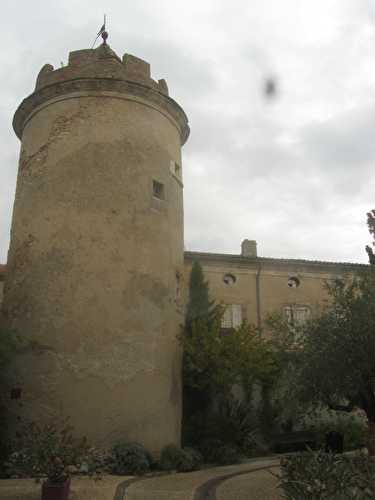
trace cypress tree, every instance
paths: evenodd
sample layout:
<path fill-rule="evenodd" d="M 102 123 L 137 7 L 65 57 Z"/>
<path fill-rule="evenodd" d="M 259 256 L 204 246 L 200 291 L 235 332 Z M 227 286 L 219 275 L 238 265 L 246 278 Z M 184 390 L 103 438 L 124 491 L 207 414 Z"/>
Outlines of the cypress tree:
<path fill-rule="evenodd" d="M 205 281 L 202 267 L 199 261 L 194 261 L 192 267 L 189 284 L 189 297 L 186 314 L 186 321 L 185 325 L 187 332 L 190 332 L 192 323 L 197 320 L 207 320 L 207 324 L 211 323 L 215 315 L 218 311 L 218 307 L 215 305 L 214 301 L 210 301 L 209 296 L 209 291 L 208 282 Z"/>

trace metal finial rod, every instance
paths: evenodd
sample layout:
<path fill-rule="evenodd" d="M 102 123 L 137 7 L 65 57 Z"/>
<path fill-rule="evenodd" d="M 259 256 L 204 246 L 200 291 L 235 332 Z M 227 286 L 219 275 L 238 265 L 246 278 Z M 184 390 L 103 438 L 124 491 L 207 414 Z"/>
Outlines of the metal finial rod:
<path fill-rule="evenodd" d="M 96 42 L 99 37 L 100 36 L 101 36 L 103 40 L 103 44 L 106 45 L 106 41 L 108 37 L 108 33 L 106 30 L 106 14 L 104 14 L 104 20 L 103 24 L 98 33 L 96 37 L 92 46 L 93 49 L 94 47 Z"/>

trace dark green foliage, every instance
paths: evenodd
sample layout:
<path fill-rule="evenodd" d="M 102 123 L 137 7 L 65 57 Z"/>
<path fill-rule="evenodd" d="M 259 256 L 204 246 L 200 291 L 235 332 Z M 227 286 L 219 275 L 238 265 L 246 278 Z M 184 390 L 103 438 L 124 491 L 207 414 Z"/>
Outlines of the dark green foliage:
<path fill-rule="evenodd" d="M 276 423 L 281 414 L 281 409 L 280 405 L 278 401 L 272 399 L 272 388 L 268 385 L 262 385 L 262 397 L 259 409 L 258 410 L 260 426 L 263 434 L 266 435 L 275 432 Z"/>
<path fill-rule="evenodd" d="M 217 458 L 216 462 L 220 465 L 228 465 L 240 463 L 242 455 L 238 448 L 233 445 L 225 444 L 217 449 Z"/>
<path fill-rule="evenodd" d="M 33 423 L 25 425 L 19 434 L 19 436 L 13 444 L 13 452 L 10 457 L 7 465 L 11 475 L 40 478 L 45 476 L 52 483 L 59 483 L 63 482 L 69 477 L 71 468 L 80 468 L 84 462 L 87 465 L 90 459 L 91 450 L 85 438 L 78 439 L 73 436 L 73 429 L 69 424 L 68 419 L 59 420 L 55 420 L 43 425 Z"/>
<path fill-rule="evenodd" d="M 149 471 L 152 464 L 152 460 L 151 456 L 145 448 L 140 443 L 129 443 L 125 442 L 116 444 L 112 449 L 112 473 L 119 475 L 142 475 Z"/>
<path fill-rule="evenodd" d="M 179 337 L 184 351 L 183 376 L 184 389 L 183 444 L 201 447 L 202 442 L 219 440 L 229 449 L 241 450 L 248 454 L 255 446 L 254 434 L 255 430 L 254 413 L 252 409 L 234 401 L 231 392 L 234 385 L 239 383 L 249 398 L 254 383 L 272 385 L 279 372 L 279 366 L 274 351 L 269 343 L 261 337 L 259 330 L 251 325 L 244 323 L 239 327 L 224 333 L 221 326 L 223 309 L 212 304 L 209 300 L 208 283 L 204 281 L 203 273 L 200 264 L 194 263 L 192 271 L 190 285 L 190 296 L 185 328 Z"/>
<path fill-rule="evenodd" d="M 160 465 L 163 470 L 175 470 L 179 472 L 187 472 L 199 469 L 202 462 L 202 458 L 201 454 L 197 451 L 191 448 L 180 448 L 175 445 L 171 444 L 166 446 L 162 449 L 160 460 Z"/>
<path fill-rule="evenodd" d="M 239 463 L 242 455 L 238 447 L 234 445 L 216 438 L 209 438 L 201 443 L 200 449 L 204 458 L 205 462 L 213 464 L 223 465 L 227 465 Z"/>
<path fill-rule="evenodd" d="M 283 458 L 281 462 L 281 475 L 277 476 L 280 480 L 280 484 L 286 500 L 365 500 L 375 498 L 375 460 L 363 455 L 352 457 L 341 455 L 335 455 L 321 451 L 315 452 L 310 451 L 305 453 Z"/>
<path fill-rule="evenodd" d="M 189 447 L 185 447 L 184 450 L 186 452 L 192 457 L 193 465 L 193 469 L 191 470 L 199 470 L 201 467 L 203 463 L 203 456 L 200 451 L 194 448 Z"/>
<path fill-rule="evenodd" d="M 313 449 L 318 449 L 318 436 L 315 432 L 311 431 L 298 431 L 296 432 L 286 432 L 282 434 L 272 436 L 272 448 L 275 453 L 285 453 L 305 451 L 310 448 Z M 323 446 L 325 442 L 325 434 L 324 436 L 322 444 Z"/>
<path fill-rule="evenodd" d="M 355 279 L 348 281 L 336 280 L 328 288 L 332 303 L 330 307 L 319 317 L 311 321 L 305 329 L 301 355 L 301 367 L 299 377 L 301 392 L 301 396 L 317 402 L 321 401 L 331 407 L 338 405 L 344 399 L 348 401 L 351 406 L 357 406 L 363 409 L 371 422 L 375 422 L 375 370 L 374 366 L 375 352 L 375 272 L 368 272 Z"/>
<path fill-rule="evenodd" d="M 189 284 L 189 297 L 187 308 L 184 328 L 180 338 L 182 344 L 184 339 L 191 338 L 195 329 L 195 323 L 199 322 L 206 330 L 215 320 L 218 321 L 219 313 L 219 308 L 209 298 L 209 293 L 208 284 L 204 279 L 202 267 L 198 261 L 194 261 L 192 267 Z M 199 384 L 198 380 L 207 380 L 207 367 L 200 367 L 200 373 L 191 369 L 191 356 L 184 351 L 183 360 L 183 411 L 182 434 L 184 436 L 187 423 L 191 416 L 199 409 L 207 411 L 211 403 L 211 393 L 207 383 Z"/>
<path fill-rule="evenodd" d="M 190 333 L 183 332 L 180 338 L 184 351 L 184 385 L 209 393 L 212 397 L 218 395 L 228 395 L 234 384 L 241 384 L 246 388 L 251 387 L 255 382 L 271 384 L 278 374 L 278 365 L 273 351 L 269 343 L 260 337 L 258 330 L 254 327 L 245 323 L 226 334 L 222 334 L 221 323 L 221 315 L 217 315 L 208 326 L 207 321 L 197 320 L 192 322 Z"/>
<path fill-rule="evenodd" d="M 375 238 L 375 210 L 371 210 L 367 215 L 367 223 L 370 234 Z M 369 259 L 369 264 L 374 265 L 375 265 L 375 255 L 373 249 L 368 244 L 366 247 L 366 251 L 368 255 Z M 371 246 L 375 245 L 374 241 Z"/>
<path fill-rule="evenodd" d="M 365 422 L 347 414 L 341 415 L 337 412 L 335 418 L 331 418 L 328 420 L 318 420 L 310 427 L 312 431 L 316 433 L 319 446 L 324 448 L 325 439 L 328 432 L 334 431 L 343 435 L 344 439 L 344 450 L 353 450 L 361 448 L 366 445 L 368 438 L 368 428 Z"/>
<path fill-rule="evenodd" d="M 219 456 L 221 452 L 216 451 L 224 447 L 236 450 L 236 454 L 251 455 L 256 451 L 258 435 L 258 431 L 255 413 L 251 405 L 239 402 L 233 398 L 228 400 L 224 399 L 218 406 L 215 411 L 196 413 L 189 421 L 185 437 L 186 441 L 201 451 L 206 461 L 213 463 L 222 463 Z"/>
<path fill-rule="evenodd" d="M 186 327 L 187 331 L 190 331 L 192 322 L 198 320 L 206 321 L 209 324 L 211 320 L 215 317 L 216 308 L 214 301 L 210 301 L 209 294 L 208 282 L 204 280 L 203 270 L 199 262 L 194 260 L 192 267 L 189 284 L 189 300 L 187 305 L 186 320 Z"/>

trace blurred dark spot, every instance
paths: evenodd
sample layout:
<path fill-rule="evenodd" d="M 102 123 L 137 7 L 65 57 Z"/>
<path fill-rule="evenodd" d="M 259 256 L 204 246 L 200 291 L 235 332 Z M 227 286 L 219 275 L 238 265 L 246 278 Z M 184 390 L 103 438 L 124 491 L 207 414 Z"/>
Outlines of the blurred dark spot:
<path fill-rule="evenodd" d="M 275 98 L 278 92 L 277 83 L 276 79 L 273 77 L 269 77 L 264 80 L 263 89 L 263 91 L 265 98 L 270 99 Z"/>

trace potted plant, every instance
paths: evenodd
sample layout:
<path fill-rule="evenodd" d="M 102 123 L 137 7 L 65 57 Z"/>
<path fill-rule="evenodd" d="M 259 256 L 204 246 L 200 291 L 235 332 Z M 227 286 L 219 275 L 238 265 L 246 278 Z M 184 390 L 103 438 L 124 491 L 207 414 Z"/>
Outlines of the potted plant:
<path fill-rule="evenodd" d="M 19 434 L 14 447 L 16 451 L 11 455 L 8 465 L 14 475 L 33 477 L 42 482 L 42 500 L 67 500 L 70 489 L 70 479 L 72 472 L 79 472 L 83 464 L 88 463 L 90 451 L 86 438 L 78 439 L 73 436 L 73 429 L 69 424 L 68 419 L 56 419 L 46 424 L 31 423 L 25 426 Z"/>

